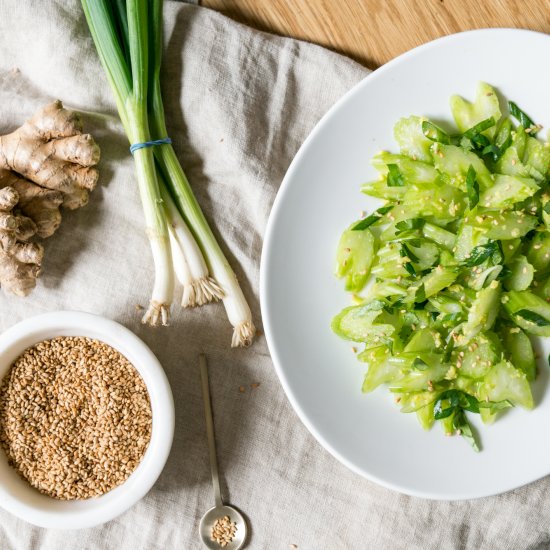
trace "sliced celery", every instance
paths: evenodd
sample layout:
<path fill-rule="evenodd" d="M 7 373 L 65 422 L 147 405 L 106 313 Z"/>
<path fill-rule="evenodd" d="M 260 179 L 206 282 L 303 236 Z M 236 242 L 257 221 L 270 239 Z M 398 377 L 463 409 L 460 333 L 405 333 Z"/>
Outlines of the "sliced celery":
<path fill-rule="evenodd" d="M 462 330 L 464 337 L 469 340 L 481 331 L 486 331 L 492 328 L 497 316 L 501 292 L 500 284 L 494 280 L 489 286 L 479 291 L 468 313 L 468 319 Z"/>
<path fill-rule="evenodd" d="M 518 327 L 505 327 L 502 332 L 503 342 L 505 347 L 508 352 L 510 360 L 515 367 L 523 371 L 529 381 L 533 381 L 536 376 L 536 365 L 534 351 L 529 337 Z"/>
<path fill-rule="evenodd" d="M 509 400 L 514 404 L 521 406 L 527 409 L 532 409 L 534 405 L 530 385 L 524 372 L 514 367 L 514 365 L 508 361 L 502 361 L 490 369 L 484 379 L 479 392 L 482 399 L 487 399 L 494 402 Z"/>
<path fill-rule="evenodd" d="M 479 205 L 488 209 L 511 208 L 515 204 L 523 201 L 527 198 L 535 194 L 540 188 L 533 179 L 507 175 L 501 175 L 499 174 L 495 176 L 495 181 L 493 186 L 485 190 L 480 196 L 479 201 Z"/>
<path fill-rule="evenodd" d="M 550 232 L 542 231 L 535 234 L 529 245 L 527 251 L 527 259 L 536 271 L 538 276 L 547 274 L 550 270 Z"/>
<path fill-rule="evenodd" d="M 479 83 L 475 101 L 471 103 L 459 96 L 455 95 L 451 97 L 450 102 L 451 110 L 457 126 L 461 132 L 465 132 L 482 121 L 493 117 L 496 123 L 500 120 L 501 114 L 498 97 L 492 87 L 485 83 Z M 484 131 L 484 134 L 489 137 L 493 136 L 495 132 L 495 126 Z"/>
<path fill-rule="evenodd" d="M 484 190 L 492 186 L 493 182 L 491 173 L 481 158 L 471 151 L 467 151 L 460 147 L 453 145 L 446 145 L 436 144 L 433 146 L 434 156 L 434 165 L 437 170 L 449 177 L 449 184 L 466 191 L 465 179 L 470 166 L 475 170 L 480 189 Z"/>
<path fill-rule="evenodd" d="M 484 238 L 506 240 L 522 237 L 532 230 L 537 226 L 538 220 L 535 216 L 528 215 L 521 211 L 487 211 L 476 215 L 472 215 L 467 218 L 467 223 L 483 231 Z"/>
<path fill-rule="evenodd" d="M 534 272 L 534 267 L 528 261 L 526 257 L 522 255 L 518 255 L 510 261 L 509 265 L 510 273 L 508 277 L 504 279 L 504 285 L 508 291 L 509 290 L 521 291 L 529 288 L 533 280 Z"/>
<path fill-rule="evenodd" d="M 529 291 L 511 291 L 503 294 L 502 303 L 511 320 L 528 333 L 540 336 L 550 336 L 550 304 L 543 299 Z"/>
<path fill-rule="evenodd" d="M 425 162 L 432 163 L 432 158 L 431 149 L 432 141 L 426 138 L 422 130 L 422 126 L 423 118 L 412 116 L 407 118 L 403 118 L 398 121 L 394 127 L 394 137 L 400 148 L 401 153 L 410 157 L 414 160 L 419 160 Z"/>
<path fill-rule="evenodd" d="M 400 153 L 380 152 L 372 161 L 382 178 L 364 185 L 363 192 L 387 201 L 383 217 L 376 218 L 372 236 L 379 248 L 370 252 L 374 258 L 369 266 L 374 283 L 356 305 L 345 309 L 333 320 L 333 330 L 344 338 L 365 343 L 358 357 L 368 368 L 363 387 L 366 393 L 386 383 L 403 413 L 415 412 L 421 425 L 428 430 L 437 419 L 447 434 L 459 434 L 476 450 L 480 450 L 466 414 L 480 414 L 484 423 L 494 422 L 498 412 L 515 404 L 531 409 L 534 404 L 529 384 L 536 376 L 535 357 L 529 335 L 550 336 L 550 193 L 547 188 L 550 177 L 550 148 L 535 137 L 537 128 L 516 110 L 515 115 L 528 129 L 501 115 L 497 96 L 491 87 L 481 83 L 474 104 L 455 96 L 450 102 L 460 134 L 445 131 L 431 121 L 416 116 L 400 119 L 393 130 Z M 348 255 L 354 249 L 343 241 Z"/>
<path fill-rule="evenodd" d="M 337 250 L 335 275 L 340 278 L 345 277 L 345 289 L 354 292 L 360 292 L 367 281 L 374 258 L 375 248 L 375 239 L 369 229 L 359 230 L 359 231 L 348 229 L 342 235 Z"/>

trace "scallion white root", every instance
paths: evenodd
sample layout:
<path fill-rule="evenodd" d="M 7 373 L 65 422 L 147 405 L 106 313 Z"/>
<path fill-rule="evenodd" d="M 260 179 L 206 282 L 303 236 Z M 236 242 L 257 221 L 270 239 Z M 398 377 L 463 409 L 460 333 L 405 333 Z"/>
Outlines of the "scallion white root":
<path fill-rule="evenodd" d="M 175 272 L 177 277 L 184 289 L 182 301 L 182 307 L 191 307 L 200 306 L 210 302 L 220 300 L 223 296 L 223 292 L 218 284 L 210 275 L 202 253 L 193 236 L 172 200 L 167 190 L 163 188 L 162 193 L 167 218 L 169 225 L 171 246 Z"/>
<path fill-rule="evenodd" d="M 251 344 L 256 331 L 252 319 L 251 311 L 236 277 L 213 234 L 193 194 L 187 179 L 171 145 L 164 145 L 156 149 L 155 155 L 162 169 L 164 180 L 170 188 L 179 211 L 184 212 L 187 219 L 193 229 L 196 240 L 203 253 L 211 274 L 223 293 L 223 301 L 228 318 L 234 329 L 232 340 L 232 347 L 245 347 Z"/>
<path fill-rule="evenodd" d="M 160 239 L 155 238 L 149 235 L 152 250 L 155 268 L 155 281 L 151 299 L 148 307 L 142 319 L 142 323 L 152 326 L 168 326 L 170 319 L 170 307 L 172 300 L 174 288 L 174 278 L 172 268 L 171 270 L 172 257 L 169 245 L 169 241 L 166 243 L 164 238 Z"/>

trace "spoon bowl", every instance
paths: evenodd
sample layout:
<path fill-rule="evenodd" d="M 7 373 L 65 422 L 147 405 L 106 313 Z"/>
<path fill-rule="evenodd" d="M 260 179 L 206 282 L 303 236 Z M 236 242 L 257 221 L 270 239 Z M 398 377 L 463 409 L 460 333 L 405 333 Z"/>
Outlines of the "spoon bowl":
<path fill-rule="evenodd" d="M 241 513 L 231 506 L 223 505 L 213 507 L 207 511 L 201 520 L 199 529 L 201 538 L 206 547 L 212 550 L 238 550 L 243 547 L 247 536 L 247 525 L 245 520 Z M 219 543 L 212 539 L 212 530 L 216 521 L 228 515 L 231 522 L 236 524 L 236 530 L 232 540 L 222 547 Z"/>

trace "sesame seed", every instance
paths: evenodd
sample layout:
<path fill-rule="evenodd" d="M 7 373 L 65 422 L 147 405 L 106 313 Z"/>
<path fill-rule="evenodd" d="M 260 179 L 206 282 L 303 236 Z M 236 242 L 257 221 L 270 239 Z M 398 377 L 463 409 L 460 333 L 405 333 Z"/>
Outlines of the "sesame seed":
<path fill-rule="evenodd" d="M 237 530 L 237 524 L 231 521 L 230 517 L 226 515 L 217 519 L 213 526 L 211 530 L 211 540 L 218 543 L 222 547 L 224 547 L 233 540 Z"/>

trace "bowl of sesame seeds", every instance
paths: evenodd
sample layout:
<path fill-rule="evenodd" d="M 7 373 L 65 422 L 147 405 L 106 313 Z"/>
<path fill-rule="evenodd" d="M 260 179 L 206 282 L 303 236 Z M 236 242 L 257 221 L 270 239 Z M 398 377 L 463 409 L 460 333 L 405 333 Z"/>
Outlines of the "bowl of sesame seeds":
<path fill-rule="evenodd" d="M 157 480 L 168 458 L 174 434 L 174 403 L 168 380 L 155 355 L 134 333 L 114 321 L 90 313 L 63 311 L 43 314 L 20 322 L 0 335 L 0 506 L 20 518 L 40 527 L 70 529 L 91 527 L 113 519 L 141 499 Z"/>

